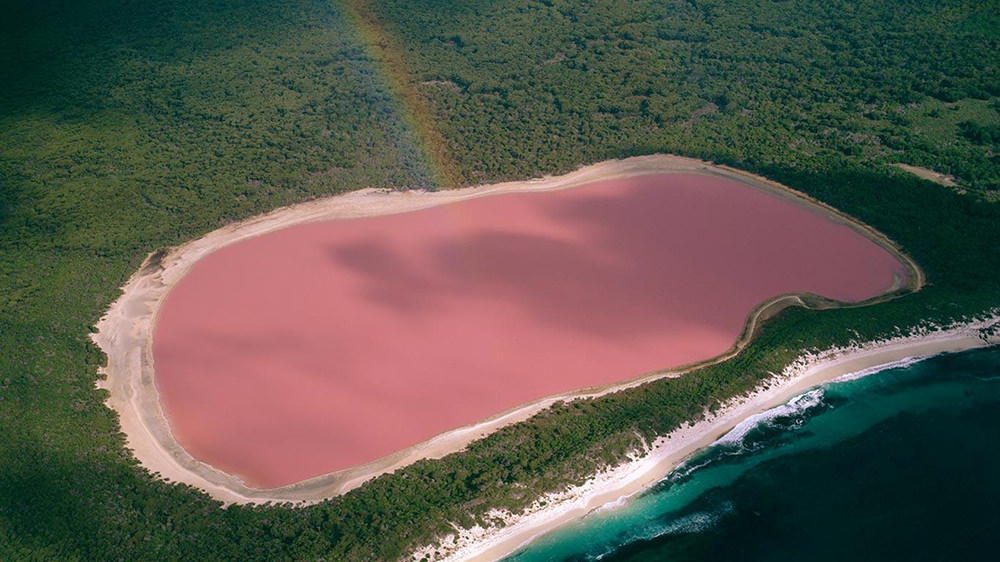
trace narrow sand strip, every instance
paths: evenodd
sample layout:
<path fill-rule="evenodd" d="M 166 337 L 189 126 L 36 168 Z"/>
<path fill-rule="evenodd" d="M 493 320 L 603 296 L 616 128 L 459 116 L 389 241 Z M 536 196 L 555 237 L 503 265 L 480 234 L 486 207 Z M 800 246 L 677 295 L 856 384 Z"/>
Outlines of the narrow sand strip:
<path fill-rule="evenodd" d="M 479 423 L 449 431 L 430 440 L 368 464 L 275 489 L 263 490 L 247 487 L 242 481 L 193 458 L 175 441 L 161 407 L 155 385 L 151 343 L 157 312 L 169 290 L 198 260 L 219 248 L 293 225 L 339 218 L 354 218 L 408 212 L 457 201 L 499 193 L 559 190 L 604 180 L 663 173 L 705 174 L 730 179 L 801 205 L 847 225 L 888 250 L 907 266 L 908 274 L 894 293 L 859 304 L 869 304 L 923 287 L 924 277 L 917 265 L 882 234 L 809 197 L 761 177 L 701 161 L 668 155 L 653 155 L 593 164 L 566 175 L 440 192 L 403 192 L 369 189 L 287 207 L 213 231 L 203 237 L 166 251 L 154 252 L 123 288 L 123 293 L 97 325 L 93 339 L 108 356 L 108 365 L 100 371 L 107 377 L 97 384 L 111 393 L 107 404 L 117 412 L 129 446 L 143 466 L 167 479 L 196 486 L 223 502 L 316 501 L 351 490 L 369 479 L 425 458 L 438 458 L 465 448 L 470 443 L 506 425 L 527 419 L 558 400 L 593 397 L 664 377 L 678 376 L 696 367 L 730 358 L 744 348 L 761 322 L 787 306 L 834 307 L 840 304 L 812 295 L 780 295 L 758 306 L 749 316 L 742 334 L 727 353 L 697 364 L 641 375 L 621 383 L 599 388 L 583 389 L 545 398 L 501 413 Z"/>
<path fill-rule="evenodd" d="M 873 371 L 944 353 L 962 351 L 1000 344 L 1000 315 L 936 330 L 924 330 L 912 335 L 804 356 L 773 380 L 769 387 L 733 401 L 708 418 L 691 426 L 683 427 L 656 441 L 647 452 L 596 476 L 584 484 L 540 499 L 533 507 L 518 515 L 496 511 L 491 517 L 498 525 L 487 528 L 457 529 L 455 534 L 443 538 L 439 544 L 423 547 L 413 554 L 414 561 L 426 558 L 433 561 L 493 561 L 514 553 L 535 538 L 585 516 L 595 510 L 607 506 L 616 506 L 659 481 L 685 460 L 716 441 L 748 417 L 775 407 L 811 388 L 845 375 L 868 370 Z"/>

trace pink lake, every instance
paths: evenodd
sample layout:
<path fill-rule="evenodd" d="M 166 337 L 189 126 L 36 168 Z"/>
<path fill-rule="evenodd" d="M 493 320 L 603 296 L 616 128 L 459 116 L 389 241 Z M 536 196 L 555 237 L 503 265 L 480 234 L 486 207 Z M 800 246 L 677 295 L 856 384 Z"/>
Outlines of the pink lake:
<path fill-rule="evenodd" d="M 664 174 L 601 182 L 562 191 L 495 195 L 398 215 L 304 224 L 231 245 L 205 257 L 172 289 L 158 315 L 153 344 L 156 384 L 174 437 L 192 455 L 257 487 L 275 487 L 363 464 L 524 403 L 569 390 L 613 383 L 651 371 L 714 357 L 731 347 L 753 307 L 770 297 L 787 292 L 809 292 L 844 301 L 860 301 L 886 292 L 906 270 L 891 254 L 849 228 L 811 210 L 733 181 L 709 176 Z"/>

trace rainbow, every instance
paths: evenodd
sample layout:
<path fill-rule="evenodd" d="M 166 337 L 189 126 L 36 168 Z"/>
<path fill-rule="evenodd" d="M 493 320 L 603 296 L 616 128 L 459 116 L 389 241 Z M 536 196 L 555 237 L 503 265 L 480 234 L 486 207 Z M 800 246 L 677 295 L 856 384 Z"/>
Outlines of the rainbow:
<path fill-rule="evenodd" d="M 466 183 L 450 154 L 446 140 L 436 126 L 436 118 L 427 100 L 419 90 L 404 60 L 404 54 L 394 35 L 388 32 L 367 0 L 347 0 L 343 1 L 348 17 L 353 18 L 366 52 L 373 60 L 378 74 L 384 79 L 392 96 L 400 102 L 404 124 L 416 134 L 424 160 L 435 185 L 441 188 L 460 187 Z"/>

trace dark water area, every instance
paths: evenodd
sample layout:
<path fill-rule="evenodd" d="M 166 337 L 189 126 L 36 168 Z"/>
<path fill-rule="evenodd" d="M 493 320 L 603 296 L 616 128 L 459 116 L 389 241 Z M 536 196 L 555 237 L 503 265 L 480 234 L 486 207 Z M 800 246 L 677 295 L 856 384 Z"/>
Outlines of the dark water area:
<path fill-rule="evenodd" d="M 610 562 L 717 560 L 1000 560 L 1000 348 L 943 356 L 814 389 L 740 427 L 672 473 L 652 489 L 620 507 L 597 511 L 578 523 L 540 538 L 508 560 L 519 562 L 600 560 Z"/>

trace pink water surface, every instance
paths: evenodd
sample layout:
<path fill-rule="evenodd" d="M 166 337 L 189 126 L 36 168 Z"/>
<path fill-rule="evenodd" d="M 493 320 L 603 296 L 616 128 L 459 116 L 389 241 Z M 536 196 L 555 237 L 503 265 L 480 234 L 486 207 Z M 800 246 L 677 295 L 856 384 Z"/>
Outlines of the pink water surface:
<path fill-rule="evenodd" d="M 160 312 L 154 335 L 155 380 L 176 440 L 195 457 L 261 487 L 275 487 L 374 460 L 442 433 L 550 394 L 623 380 L 649 371 L 709 358 L 730 348 L 752 308 L 769 297 L 788 292 L 811 292 L 851 302 L 884 293 L 905 270 L 890 254 L 847 227 L 787 201 L 728 180 L 697 175 L 656 175 L 596 183 L 560 192 L 497 195 L 399 215 L 318 223 L 293 227 L 221 249 L 202 260 L 173 288 Z"/>

